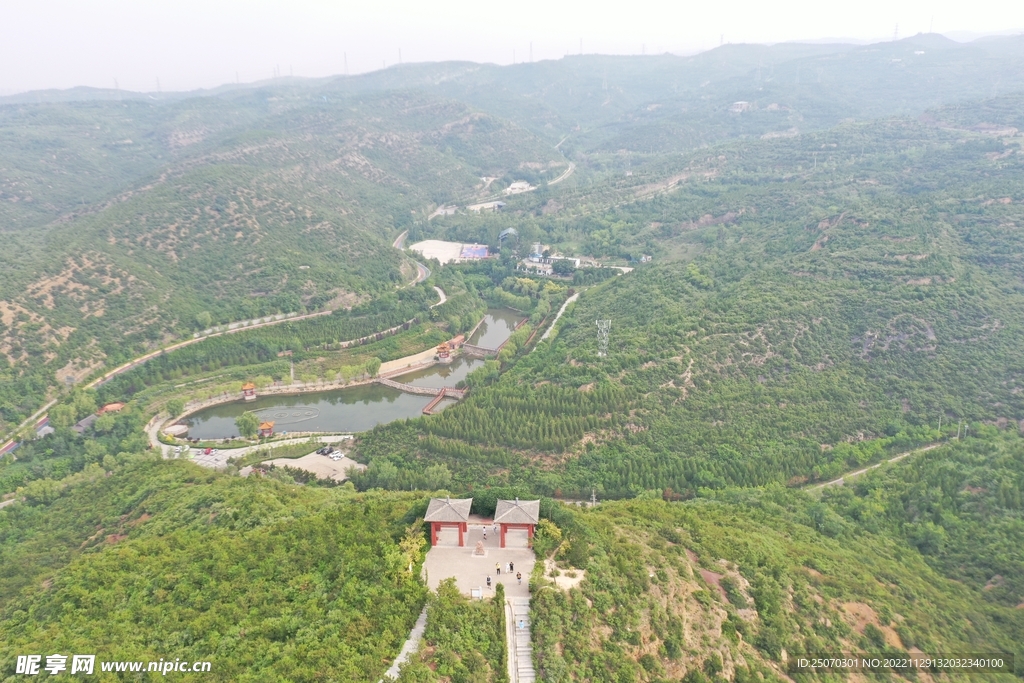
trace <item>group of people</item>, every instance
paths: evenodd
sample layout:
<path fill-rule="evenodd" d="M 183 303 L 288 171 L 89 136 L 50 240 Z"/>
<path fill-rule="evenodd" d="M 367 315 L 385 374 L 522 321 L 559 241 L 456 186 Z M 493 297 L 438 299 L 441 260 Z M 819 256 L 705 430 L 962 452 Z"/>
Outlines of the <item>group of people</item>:
<path fill-rule="evenodd" d="M 514 562 L 508 562 L 505 567 L 507 574 L 511 574 L 514 570 Z M 486 578 L 486 584 L 489 589 L 492 585 L 492 577 L 488 574 Z M 519 585 L 522 585 L 522 572 L 516 572 L 516 577 Z M 496 574 L 500 575 L 502 571 L 502 566 L 499 561 L 496 565 Z"/>
<path fill-rule="evenodd" d="M 510 561 L 505 566 L 506 573 L 511 575 L 514 570 L 514 563 Z M 501 576 L 502 570 L 502 564 L 498 561 L 495 566 L 496 574 Z M 486 580 L 486 584 L 488 588 L 492 588 L 492 579 L 491 575 L 487 575 Z M 522 572 L 516 572 L 516 577 L 519 585 L 522 584 Z M 483 526 L 483 537 L 485 541 L 487 537 L 487 527 Z M 499 528 L 497 524 L 494 524 L 494 532 L 498 533 Z"/>

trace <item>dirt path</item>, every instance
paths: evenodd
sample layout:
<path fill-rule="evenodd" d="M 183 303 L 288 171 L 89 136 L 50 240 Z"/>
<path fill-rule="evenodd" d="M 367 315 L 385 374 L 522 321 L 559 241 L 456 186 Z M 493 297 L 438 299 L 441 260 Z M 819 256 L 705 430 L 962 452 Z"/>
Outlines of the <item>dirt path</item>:
<path fill-rule="evenodd" d="M 579 293 L 577 292 L 567 299 L 563 304 L 551 324 L 541 337 L 540 341 L 542 341 L 548 337 L 554 328 L 560 318 L 570 304 L 578 299 Z"/>
<path fill-rule="evenodd" d="M 292 322 L 332 314 L 334 311 L 328 310 L 296 316 L 288 317 L 247 326 L 230 329 L 196 338 L 184 340 L 166 347 L 147 353 L 123 364 L 85 385 L 86 389 L 94 388 L 118 375 L 128 371 L 163 353 L 173 351 L 209 339 L 223 335 L 252 330 L 288 322 Z M 30 423 L 43 417 L 46 411 L 55 404 L 57 400 L 52 400 L 37 411 L 8 435 L 8 439 L 13 439 L 13 435 Z M 412 284 L 422 282 L 430 277 L 431 271 L 425 265 L 415 262 L 418 270 L 417 278 Z M 393 241 L 393 247 L 401 249 L 409 231 L 405 231 Z M 439 305 L 447 300 L 443 291 L 435 287 L 441 298 Z M 6 446 L 9 440 L 2 445 Z"/>
<path fill-rule="evenodd" d="M 410 287 L 422 282 L 429 278 L 431 273 L 430 269 L 423 264 L 416 261 L 413 261 L 417 268 L 417 275 L 415 279 L 404 287 Z M 397 237 L 392 244 L 393 248 L 404 250 L 404 243 L 408 235 L 408 229 Z"/>
<path fill-rule="evenodd" d="M 935 443 L 924 447 L 899 454 L 889 459 L 873 465 L 854 471 L 845 474 L 840 478 L 827 482 L 808 487 L 804 490 L 811 491 L 823 490 L 826 487 L 844 485 L 845 480 L 854 478 L 879 467 L 885 464 L 897 462 L 911 455 L 931 450 L 943 445 L 942 443 Z"/>

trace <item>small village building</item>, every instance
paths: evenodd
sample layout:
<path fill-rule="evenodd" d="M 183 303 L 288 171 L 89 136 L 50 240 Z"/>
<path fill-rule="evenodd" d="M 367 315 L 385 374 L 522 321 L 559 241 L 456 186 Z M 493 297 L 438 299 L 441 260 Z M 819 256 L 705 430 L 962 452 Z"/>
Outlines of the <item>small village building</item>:
<path fill-rule="evenodd" d="M 97 415 L 101 416 L 107 413 L 114 413 L 119 412 L 125 407 L 125 403 L 115 402 L 106 405 L 99 409 Z"/>
<path fill-rule="evenodd" d="M 242 394 L 245 401 L 251 401 L 257 399 L 256 392 L 256 387 L 252 382 L 248 382 L 242 385 Z"/>
<path fill-rule="evenodd" d="M 436 347 L 437 356 L 440 362 L 445 363 L 450 363 L 452 359 L 451 356 L 451 348 L 448 342 L 443 342 Z"/>
<path fill-rule="evenodd" d="M 84 434 L 96 421 L 98 418 L 98 414 L 90 415 L 84 418 L 74 425 L 71 429 L 75 432 L 80 435 Z"/>
<path fill-rule="evenodd" d="M 527 547 L 532 547 L 532 540 L 535 534 L 535 529 L 539 521 L 539 500 L 522 501 L 517 498 L 513 501 L 509 500 L 498 500 L 495 512 L 494 523 L 500 527 L 500 547 L 505 549 L 508 531 L 513 530 L 525 530 Z"/>
<path fill-rule="evenodd" d="M 259 437 L 262 438 L 271 437 L 274 435 L 273 428 L 275 423 L 272 421 L 264 421 L 259 426 Z"/>
<path fill-rule="evenodd" d="M 458 532 L 458 546 L 463 548 L 468 530 L 467 524 L 473 499 L 431 498 L 424 520 L 431 524 L 431 546 L 437 546 L 441 530 L 445 528 L 456 528 Z"/>

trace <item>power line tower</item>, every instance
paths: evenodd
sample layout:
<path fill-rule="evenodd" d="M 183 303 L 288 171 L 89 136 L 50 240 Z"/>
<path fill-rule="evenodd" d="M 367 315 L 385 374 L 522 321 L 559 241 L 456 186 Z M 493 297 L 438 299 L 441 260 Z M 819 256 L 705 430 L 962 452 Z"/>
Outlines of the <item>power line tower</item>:
<path fill-rule="evenodd" d="M 608 345 L 611 322 L 611 320 L 597 320 L 596 323 L 598 330 L 598 356 L 601 357 L 607 356 Z"/>

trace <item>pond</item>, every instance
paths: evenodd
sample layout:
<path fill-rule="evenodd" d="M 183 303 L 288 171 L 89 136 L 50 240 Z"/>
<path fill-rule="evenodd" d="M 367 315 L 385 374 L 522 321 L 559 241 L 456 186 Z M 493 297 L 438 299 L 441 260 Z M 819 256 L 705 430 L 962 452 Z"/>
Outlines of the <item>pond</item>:
<path fill-rule="evenodd" d="M 488 349 L 495 349 L 503 343 L 510 337 L 516 326 L 525 316 L 509 309 L 488 309 L 483 321 L 466 343 Z"/>
<path fill-rule="evenodd" d="M 209 407 L 194 414 L 182 421 L 189 426 L 188 437 L 207 440 L 232 437 L 238 434 L 234 420 L 244 412 L 253 411 L 261 421 L 273 421 L 275 433 L 320 431 L 341 432 L 360 432 L 395 420 L 422 416 L 423 408 L 432 400 L 431 396 L 408 394 L 396 389 L 378 384 L 371 384 L 306 394 L 264 396 L 250 402 L 241 401 Z M 423 387 L 453 387 L 473 370 L 485 363 L 483 359 L 460 357 L 447 366 L 440 364 L 394 377 L 396 381 Z M 495 348 L 506 340 L 523 316 L 507 309 L 490 309 L 473 337 L 472 343 L 488 348 Z M 445 399 L 435 408 L 435 412 L 452 405 L 455 400 Z"/>
<path fill-rule="evenodd" d="M 393 378 L 397 381 L 414 386 L 438 388 L 445 387 L 453 387 L 462 380 L 473 370 L 483 365 L 484 359 L 459 356 L 450 365 L 438 365 L 404 374 Z"/>
<path fill-rule="evenodd" d="M 243 413 L 251 410 L 263 421 L 273 421 L 275 433 L 299 431 L 332 431 L 355 432 L 368 430 L 377 425 L 400 419 L 422 416 L 422 410 L 433 397 L 405 393 L 378 383 L 321 392 L 292 395 L 279 395 L 260 397 L 254 401 L 223 404 L 201 410 L 183 421 L 189 426 L 188 437 L 203 439 L 219 439 L 238 435 L 234 420 Z"/>

